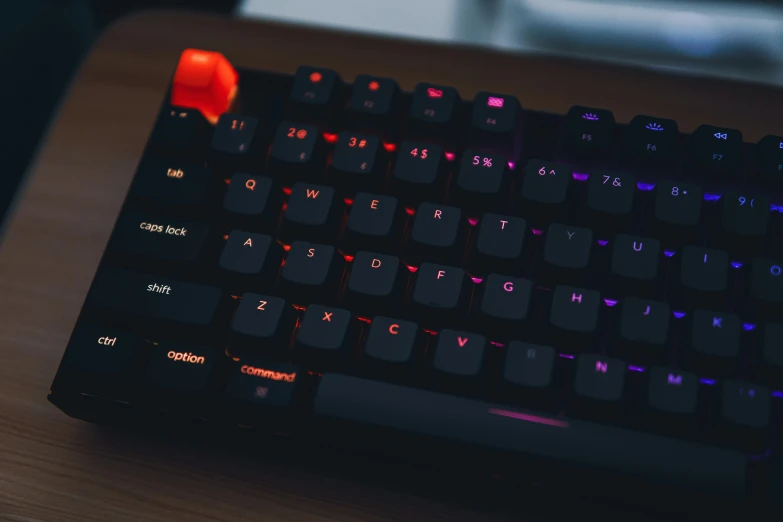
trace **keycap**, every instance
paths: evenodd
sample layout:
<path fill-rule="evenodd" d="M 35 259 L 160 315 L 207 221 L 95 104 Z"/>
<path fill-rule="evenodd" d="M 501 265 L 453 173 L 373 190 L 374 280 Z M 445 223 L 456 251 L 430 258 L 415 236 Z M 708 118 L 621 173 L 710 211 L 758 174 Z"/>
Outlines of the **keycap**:
<path fill-rule="evenodd" d="M 630 227 L 636 187 L 636 179 L 633 173 L 620 173 L 616 172 L 606 173 L 600 171 L 590 176 L 589 180 L 586 210 L 586 217 L 593 228 L 600 232 L 624 231 Z"/>
<path fill-rule="evenodd" d="M 254 353 L 270 354 L 281 353 L 287 348 L 294 329 L 295 321 L 294 309 L 282 299 L 277 297 L 253 293 L 244 293 L 239 301 L 239 305 L 233 317 L 231 325 L 232 332 L 250 338 L 239 341 L 248 341 L 248 345 Z M 235 343 L 231 343 L 231 348 L 234 348 Z"/>
<path fill-rule="evenodd" d="M 452 206 L 429 203 L 422 203 L 417 208 L 408 242 L 406 246 L 404 259 L 407 263 L 416 265 L 423 260 L 432 261 L 453 261 L 460 258 L 465 244 L 466 225 L 460 208 Z"/>
<path fill-rule="evenodd" d="M 285 265 L 281 271 L 278 286 L 278 295 L 286 296 L 288 301 L 298 305 L 307 306 L 312 303 L 333 302 L 337 296 L 337 288 L 344 264 L 343 258 L 338 256 L 334 246 L 300 241 L 294 241 L 291 245 L 285 260 Z"/>
<path fill-rule="evenodd" d="M 210 126 L 199 110 L 184 107 L 168 106 L 162 109 L 152 135 L 151 142 L 155 144 L 158 149 L 170 153 L 198 156 L 210 129 Z"/>
<path fill-rule="evenodd" d="M 472 319 L 478 331 L 488 332 L 492 340 L 509 340 L 517 337 L 526 330 L 524 321 L 528 318 L 528 309 L 533 290 L 533 282 L 527 279 L 492 273 L 485 278 L 479 287 L 478 300 L 473 308 Z"/>
<path fill-rule="evenodd" d="M 592 344 L 595 340 L 595 334 L 598 324 L 600 294 L 596 291 L 560 285 L 555 287 L 552 296 L 552 303 L 546 335 L 551 345 L 555 346 L 558 350 L 568 353 L 583 351 L 589 351 Z"/>
<path fill-rule="evenodd" d="M 211 322 L 222 293 L 219 288 L 115 268 L 106 268 L 99 271 L 93 283 L 88 298 L 91 303 L 97 306 L 160 319 L 199 325 L 205 325 Z"/>
<path fill-rule="evenodd" d="M 498 208 L 502 209 L 506 207 L 508 184 L 506 173 L 507 161 L 504 155 L 477 151 L 469 148 L 463 154 L 460 167 L 457 173 L 455 182 L 451 191 L 450 202 L 472 215 Z"/>
<path fill-rule="evenodd" d="M 435 370 L 452 377 L 473 378 L 478 377 L 482 369 L 486 340 L 483 336 L 473 333 L 449 329 L 443 329 L 438 336 L 432 365 Z"/>
<path fill-rule="evenodd" d="M 557 403 L 561 395 L 555 386 L 555 378 L 554 373 L 556 352 L 552 347 L 548 346 L 517 341 L 513 341 L 507 345 L 503 371 L 503 379 L 504 389 L 521 403 L 537 408 L 550 409 Z"/>
<path fill-rule="evenodd" d="M 681 251 L 679 284 L 682 285 L 684 302 L 690 307 L 718 306 L 725 301 L 724 293 L 727 289 L 729 262 L 729 256 L 727 252 L 719 250 L 702 248 L 690 245 L 686 245 Z"/>
<path fill-rule="evenodd" d="M 223 201 L 223 209 L 234 214 L 256 218 L 254 222 L 257 226 L 266 227 L 265 231 L 271 231 L 275 225 L 277 217 L 282 206 L 282 195 L 280 189 L 275 187 L 271 178 L 264 176 L 258 176 L 242 173 L 237 173 L 232 176 Z"/>
<path fill-rule="evenodd" d="M 205 391 L 209 382 L 215 365 L 219 356 L 218 352 L 213 348 L 188 344 L 170 343 L 162 342 L 152 347 L 148 365 L 145 372 L 145 378 L 150 382 L 159 387 L 188 392 Z"/>
<path fill-rule="evenodd" d="M 420 82 L 415 87 L 409 115 L 409 133 L 422 133 L 433 136 L 440 137 L 450 136 L 454 131 L 448 128 L 455 122 L 457 105 L 461 101 L 455 88 L 446 86 Z"/>
<path fill-rule="evenodd" d="M 213 122 L 223 113 L 230 108 L 236 95 L 239 75 L 226 58 L 221 53 L 196 49 L 185 49 L 180 56 L 171 85 L 171 100 L 172 105 L 197 109 L 209 120 Z"/>
<path fill-rule="evenodd" d="M 608 152 L 612 142 L 612 135 L 614 128 L 614 117 L 611 111 L 580 106 L 573 106 L 566 115 L 565 132 L 563 139 L 563 150 L 568 157 L 578 159 L 596 159 L 605 156 Z"/>
<path fill-rule="evenodd" d="M 572 407 L 578 414 L 604 419 L 610 419 L 619 413 L 624 389 L 626 369 L 625 363 L 619 359 L 593 354 L 582 354 L 577 356 L 576 376 L 574 380 L 573 389 L 575 395 Z"/>
<path fill-rule="evenodd" d="M 426 142 L 410 141 L 403 141 L 400 145 L 394 166 L 390 183 L 390 192 L 407 206 L 415 208 L 421 201 L 442 201 L 444 196 L 447 177 L 445 170 L 446 159 L 442 148 L 438 145 Z"/>
<path fill-rule="evenodd" d="M 309 121 L 316 121 L 320 123 L 328 123 L 334 112 L 342 101 L 341 97 L 342 81 L 337 72 L 330 69 L 308 66 L 299 66 L 295 74 L 293 86 L 290 95 L 290 112 Z"/>
<path fill-rule="evenodd" d="M 729 374 L 735 371 L 740 348 L 740 321 L 736 315 L 716 312 L 697 308 L 692 314 L 690 341 L 685 360 L 689 367 L 703 375 L 714 376 L 721 376 Z"/>
<path fill-rule="evenodd" d="M 302 361 L 321 369 L 337 366 L 341 361 L 348 357 L 355 348 L 358 341 L 358 328 L 353 320 L 351 312 L 343 309 L 314 304 L 307 307 L 295 337 L 294 352 L 295 360 Z"/>
<path fill-rule="evenodd" d="M 372 191 L 382 188 L 387 165 L 385 153 L 377 136 L 350 132 L 341 132 L 338 136 L 327 174 L 329 183 L 335 187 L 340 195 L 344 197 L 353 197 L 357 191 Z"/>
<path fill-rule="evenodd" d="M 665 358 L 669 333 L 670 309 L 669 305 L 665 302 L 642 299 L 635 297 L 629 297 L 622 300 L 620 304 L 620 327 L 616 342 L 617 352 L 623 359 L 636 364 L 648 364 L 662 361 Z"/>
<path fill-rule="evenodd" d="M 659 165 L 668 165 L 678 162 L 680 154 L 679 145 L 679 132 L 677 124 L 674 120 L 643 115 L 637 115 L 629 123 L 627 133 L 627 145 L 625 150 L 631 160 L 641 166 L 645 166 L 651 163 Z"/>
<path fill-rule="evenodd" d="M 722 442 L 749 452 L 760 453 L 766 450 L 768 445 L 768 428 L 770 424 L 770 391 L 765 387 L 743 381 L 728 379 L 721 382 L 721 419 L 720 432 Z"/>
<path fill-rule="evenodd" d="M 209 230 L 208 226 L 202 223 L 179 219 L 160 216 L 144 212 L 135 212 L 131 211 L 121 215 L 117 222 L 111 241 L 112 247 L 136 254 L 169 260 L 185 262 L 194 261 L 199 257 Z"/>
<path fill-rule="evenodd" d="M 268 406 L 279 408 L 289 406 L 292 402 L 296 388 L 301 378 L 301 369 L 297 366 L 257 357 L 250 357 L 233 363 L 228 375 L 225 394 L 229 398 L 246 404 Z"/>
<path fill-rule="evenodd" d="M 221 115 L 218 120 L 212 135 L 211 147 L 215 152 L 236 156 L 246 156 L 250 154 L 254 151 L 254 140 L 256 136 L 256 130 L 258 126 L 258 119 L 254 117 L 238 114 L 234 114 L 226 113 Z"/>
<path fill-rule="evenodd" d="M 131 190 L 137 196 L 175 204 L 192 205 L 201 201 L 212 177 L 212 173 L 210 169 L 199 164 L 155 159 L 147 159 L 142 161 L 137 171 Z"/>
<path fill-rule="evenodd" d="M 588 269 L 593 241 L 593 231 L 586 228 L 570 226 L 558 223 L 551 223 L 546 231 L 542 261 L 537 268 L 537 276 L 544 284 L 569 283 L 583 283 L 589 275 Z"/>
<path fill-rule="evenodd" d="M 380 368 L 395 372 L 413 364 L 417 349 L 422 342 L 421 333 L 417 325 L 410 321 L 382 316 L 376 316 L 372 320 L 364 346 L 365 360 L 376 368 Z"/>
<path fill-rule="evenodd" d="M 63 364 L 73 371 L 83 374 L 104 376 L 110 379 L 115 379 L 130 369 L 134 352 L 136 352 L 141 339 L 137 334 L 113 327 L 94 324 L 80 324 L 74 329 L 64 356 Z M 89 382 L 83 384 L 89 387 Z"/>
<path fill-rule="evenodd" d="M 647 222 L 649 233 L 659 238 L 665 247 L 678 248 L 685 244 L 698 241 L 701 230 L 700 222 L 703 197 L 701 188 L 697 185 L 679 181 L 660 181 L 655 188 L 655 201 L 652 219 Z"/>
<path fill-rule="evenodd" d="M 342 249 L 344 253 L 352 254 L 359 250 L 367 250 L 385 253 L 399 253 L 404 214 L 395 197 L 365 192 L 358 192 L 355 197 L 349 209 L 349 215 L 342 239 Z"/>
<path fill-rule="evenodd" d="M 333 242 L 337 237 L 341 220 L 343 215 L 344 205 L 341 199 L 337 197 L 334 187 L 309 183 L 297 182 L 292 187 L 287 206 L 282 215 L 279 236 L 280 240 L 287 244 L 297 239 L 303 239 Z"/>
<path fill-rule="evenodd" d="M 264 288 L 271 289 L 278 271 L 282 257 L 282 249 L 269 235 L 247 232 L 239 230 L 232 230 L 226 241 L 219 260 L 219 266 L 224 270 L 240 274 L 257 276 L 260 283 L 264 284 Z"/>
<path fill-rule="evenodd" d="M 487 213 L 481 217 L 478 227 L 478 233 L 474 234 L 475 242 L 472 247 L 469 262 L 469 269 L 472 274 L 481 275 L 491 272 L 496 272 L 514 275 L 522 274 L 523 267 L 523 250 L 525 242 L 526 221 L 522 218 L 491 213 Z"/>
<path fill-rule="evenodd" d="M 268 170 L 271 176 L 285 185 L 289 185 L 297 181 L 315 181 L 319 179 L 324 170 L 324 140 L 319 136 L 317 126 L 284 121 L 279 126 L 270 150 L 268 161 Z"/>
<path fill-rule="evenodd" d="M 660 243 L 657 239 L 646 237 L 618 234 L 613 241 L 610 271 L 614 290 L 642 296 L 653 296 L 661 294 L 659 271 L 659 261 L 662 256 Z"/>
<path fill-rule="evenodd" d="M 760 361 L 759 374 L 761 379 L 773 386 L 783 382 L 783 323 L 777 322 L 771 322 L 763 325 L 760 343 Z"/>
<path fill-rule="evenodd" d="M 567 166 L 535 159 L 531 159 L 527 164 L 524 171 L 524 177 L 521 188 L 521 198 L 518 204 L 520 213 L 531 223 L 536 226 L 542 227 L 553 221 L 563 218 L 567 213 L 566 199 L 569 185 L 572 175 L 571 169 Z"/>
<path fill-rule="evenodd" d="M 342 301 L 344 306 L 364 316 L 373 316 L 378 314 L 391 313 L 399 308 L 409 273 L 402 265 L 397 257 L 364 251 L 359 251 L 350 264 L 350 272 Z"/>
<path fill-rule="evenodd" d="M 754 169 L 756 174 L 768 187 L 778 189 L 783 185 L 783 137 L 775 135 L 767 135 L 756 145 Z"/>
<path fill-rule="evenodd" d="M 724 178 L 737 179 L 742 175 L 743 167 L 742 146 L 743 142 L 741 132 L 737 130 L 706 125 L 700 125 L 691 136 L 688 154 L 688 159 L 692 167 L 705 176 L 716 176 Z"/>
<path fill-rule="evenodd" d="M 467 279 L 463 270 L 457 267 L 440 265 L 424 262 L 416 272 L 409 304 L 406 310 L 408 317 L 418 322 L 424 328 L 436 328 L 450 324 L 459 324 L 465 313 L 470 292 Z"/>
<path fill-rule="evenodd" d="M 750 299 L 753 311 L 759 317 L 772 319 L 779 318 L 783 305 L 783 263 L 769 258 L 757 258 L 752 261 L 750 277 Z"/>
<path fill-rule="evenodd" d="M 663 366 L 654 366 L 650 368 L 647 390 L 647 415 L 650 425 L 653 429 L 667 434 L 680 435 L 690 432 L 695 429 L 698 399 L 699 378 L 695 374 Z"/>
<path fill-rule="evenodd" d="M 391 78 L 382 78 L 364 74 L 357 76 L 354 82 L 351 96 L 348 105 L 348 116 L 360 129 L 372 129 L 391 138 L 399 103 L 399 88 L 397 82 Z"/>
<path fill-rule="evenodd" d="M 506 156 L 509 160 L 514 161 L 518 158 L 521 133 L 522 110 L 517 98 L 507 94 L 501 94 L 482 91 L 475 94 L 467 139 L 467 145 L 484 150 L 498 152 Z"/>
<path fill-rule="evenodd" d="M 745 256 L 757 255 L 763 253 L 770 220 L 770 208 L 768 196 L 761 194 L 755 194 L 742 191 L 727 191 L 721 199 L 722 206 L 721 223 L 717 240 L 718 245 L 734 254 L 741 254 Z"/>
<path fill-rule="evenodd" d="M 461 442 L 509 451 L 517 454 L 572 461 L 586 467 L 597 468 L 639 476 L 647 476 L 679 486 L 700 486 L 732 493 L 745 493 L 747 458 L 740 452 L 596 423 L 509 407 L 443 393 L 334 373 L 325 373 L 319 384 L 314 401 L 314 413 L 326 418 L 346 420 L 369 425 L 407 431 L 418 435 L 456 439 Z"/>

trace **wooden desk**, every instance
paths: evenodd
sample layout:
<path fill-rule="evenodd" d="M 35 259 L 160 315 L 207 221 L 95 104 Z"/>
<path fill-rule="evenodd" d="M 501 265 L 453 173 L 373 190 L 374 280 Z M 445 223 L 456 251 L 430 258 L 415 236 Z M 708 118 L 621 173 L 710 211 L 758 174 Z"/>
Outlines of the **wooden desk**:
<path fill-rule="evenodd" d="M 83 65 L 63 103 L 18 204 L 0 253 L 0 518 L 71 521 L 178 520 L 372 521 L 391 520 L 552 520 L 547 514 L 530 515 L 518 506 L 500 508 L 463 499 L 434 497 L 427 488 L 413 492 L 369 484 L 364 480 L 277 462 L 254 462 L 229 452 L 107 430 L 66 417 L 46 401 L 46 394 L 154 120 L 161 99 L 181 48 L 194 47 L 223 51 L 236 65 L 291 72 L 301 63 L 321 64 L 338 69 L 345 79 L 362 72 L 393 76 L 408 90 L 420 79 L 456 85 L 466 99 L 483 87 L 516 94 L 524 106 L 562 112 L 575 102 L 613 109 L 619 121 L 628 121 L 636 112 L 676 118 L 685 131 L 703 122 L 740 128 L 753 141 L 772 131 L 783 132 L 783 93 L 771 89 L 704 79 L 687 79 L 596 64 L 464 50 L 173 12 L 151 12 L 126 18 L 107 30 Z"/>

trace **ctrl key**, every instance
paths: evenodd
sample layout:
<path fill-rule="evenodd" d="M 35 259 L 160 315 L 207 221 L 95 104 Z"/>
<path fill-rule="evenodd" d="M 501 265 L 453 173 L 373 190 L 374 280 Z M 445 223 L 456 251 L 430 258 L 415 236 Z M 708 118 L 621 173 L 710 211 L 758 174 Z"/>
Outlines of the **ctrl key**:
<path fill-rule="evenodd" d="M 141 339 L 137 336 L 111 327 L 105 327 L 97 325 L 80 325 L 73 332 L 62 362 L 62 367 L 65 371 L 64 375 L 78 375 L 78 384 L 85 392 L 96 391 L 95 385 L 101 383 L 105 385 L 116 383 L 119 377 L 126 374 L 131 366 L 133 354 Z"/>

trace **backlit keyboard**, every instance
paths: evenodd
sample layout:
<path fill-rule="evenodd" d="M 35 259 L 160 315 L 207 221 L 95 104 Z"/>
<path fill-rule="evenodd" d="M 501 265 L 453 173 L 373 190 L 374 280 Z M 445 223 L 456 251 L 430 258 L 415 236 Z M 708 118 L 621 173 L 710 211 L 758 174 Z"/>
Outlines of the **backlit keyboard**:
<path fill-rule="evenodd" d="M 98 421 L 113 417 L 179 419 L 287 433 L 292 437 L 316 433 L 381 452 L 444 452 L 454 458 L 477 454 L 494 469 L 529 469 L 508 463 L 541 462 L 557 482 L 573 468 L 605 477 L 759 497 L 783 495 L 781 412 L 783 387 L 783 137 L 770 135 L 756 143 L 745 143 L 740 130 L 704 125 L 685 135 L 671 118 L 642 115 L 618 124 L 610 110 L 576 105 L 563 115 L 524 108 L 525 100 L 487 90 L 468 100 L 454 87 L 423 82 L 407 93 L 392 79 L 361 74 L 350 83 L 328 68 L 301 66 L 294 75 L 235 68 L 219 53 L 187 49 L 182 56 L 54 382 L 50 400 L 71 415 Z"/>

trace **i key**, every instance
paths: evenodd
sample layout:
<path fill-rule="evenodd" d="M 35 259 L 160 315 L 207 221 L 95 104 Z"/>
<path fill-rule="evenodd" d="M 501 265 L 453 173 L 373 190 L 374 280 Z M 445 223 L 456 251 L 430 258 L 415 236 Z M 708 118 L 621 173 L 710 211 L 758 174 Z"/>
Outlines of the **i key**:
<path fill-rule="evenodd" d="M 602 420 L 613 420 L 621 413 L 626 371 L 626 363 L 618 359 L 592 354 L 582 354 L 578 356 L 576 375 L 574 382 L 574 390 L 575 394 L 572 408 L 579 414 Z"/>
<path fill-rule="evenodd" d="M 595 339 L 598 322 L 600 294 L 596 291 L 566 286 L 556 286 L 553 293 L 549 322 L 546 334 L 550 344 L 561 350 L 568 352 L 590 351 Z"/>
<path fill-rule="evenodd" d="M 486 341 L 482 335 L 449 329 L 443 329 L 438 336 L 433 363 L 433 368 L 443 376 L 458 378 L 477 378 L 481 372 Z"/>
<path fill-rule="evenodd" d="M 321 240 L 319 241 L 333 242 L 337 237 L 344 208 L 343 201 L 336 197 L 334 188 L 327 186 L 300 182 L 293 185 L 287 206 L 281 219 L 279 238 L 283 243 L 288 244 L 298 239 Z"/>
<path fill-rule="evenodd" d="M 447 176 L 445 169 L 446 159 L 442 148 L 438 145 L 432 143 L 413 141 L 403 141 L 400 146 L 393 171 L 390 186 L 390 190 L 404 205 L 415 208 L 421 201 L 431 201 L 440 202 L 444 199 Z"/>
<path fill-rule="evenodd" d="M 714 312 L 697 308 L 693 313 L 691 323 L 691 332 L 690 341 L 685 360 L 688 366 L 694 370 L 711 377 L 728 375 L 736 371 L 736 367 L 740 346 L 740 322 L 737 315 Z"/>
<path fill-rule="evenodd" d="M 299 241 L 294 241 L 291 245 L 280 275 L 278 286 L 279 295 L 285 295 L 294 305 L 307 306 L 314 302 L 333 302 L 337 295 L 337 287 L 343 271 L 344 263 L 342 256 L 338 256 L 333 246 Z"/>
<path fill-rule="evenodd" d="M 646 300 L 633 297 L 622 299 L 620 307 L 620 328 L 616 338 L 618 355 L 630 362 L 644 365 L 662 361 L 666 355 L 665 349 L 668 337 L 670 314 L 670 309 L 668 304 L 664 302 Z"/>
<path fill-rule="evenodd" d="M 379 369 L 388 371 L 390 375 L 394 375 L 400 370 L 413 364 L 417 349 L 422 341 L 421 332 L 417 324 L 409 321 L 381 316 L 372 319 L 364 349 L 365 360 L 372 369 Z"/>
<path fill-rule="evenodd" d="M 523 218 L 487 213 L 482 216 L 475 242 L 471 251 L 469 266 L 472 274 L 481 275 L 491 272 L 496 272 L 514 275 L 521 275 L 523 267 L 522 261 L 526 222 Z"/>
<path fill-rule="evenodd" d="M 502 275 L 493 273 L 488 275 L 481 286 L 478 300 L 472 312 L 472 318 L 477 330 L 482 331 L 492 332 L 492 339 L 506 341 L 519 336 L 526 326 L 524 322 L 528 317 L 528 309 L 533 289 L 533 283 L 527 279 Z"/>
<path fill-rule="evenodd" d="M 469 212 L 477 213 L 493 209 L 505 209 L 507 202 L 506 196 L 507 192 L 506 158 L 499 154 L 480 153 L 474 150 L 466 150 L 463 155 L 450 201 Z"/>
<path fill-rule="evenodd" d="M 230 346 L 233 354 L 236 348 L 256 353 L 273 354 L 282 354 L 287 348 L 295 326 L 295 316 L 294 309 L 286 304 L 284 300 L 276 297 L 251 293 L 244 293 L 241 298 L 237 309 L 232 321 L 232 339 Z"/>
<path fill-rule="evenodd" d="M 336 368 L 343 361 L 348 358 L 357 345 L 359 330 L 350 312 L 343 309 L 314 304 L 307 307 L 304 314 L 294 342 L 294 359 L 311 365 L 320 370 Z"/>
<path fill-rule="evenodd" d="M 611 269 L 611 284 L 614 291 L 644 296 L 654 296 L 661 293 L 661 287 L 658 276 L 659 272 L 658 265 L 661 252 L 660 243 L 657 239 L 619 234 L 615 238 L 612 248 Z"/>
<path fill-rule="evenodd" d="M 461 324 L 464 319 L 470 293 L 469 283 L 463 270 L 459 268 L 428 263 L 423 263 L 416 273 L 409 306 L 407 311 L 410 318 L 419 321 L 422 327 L 435 329 L 452 324 Z"/>
<path fill-rule="evenodd" d="M 540 265 L 538 275 L 543 283 L 548 284 L 564 283 L 583 284 L 589 275 L 588 269 L 593 241 L 593 233 L 590 229 L 554 223 L 547 228 L 543 257 L 543 261 Z"/>
<path fill-rule="evenodd" d="M 626 230 L 630 227 L 636 187 L 636 177 L 631 173 L 604 173 L 600 172 L 590 176 L 587 200 L 587 217 L 596 229 L 600 232 L 618 232 Z"/>
<path fill-rule="evenodd" d="M 339 134 L 328 170 L 328 181 L 335 186 L 341 196 L 352 198 L 357 191 L 374 191 L 382 186 L 387 164 L 386 158 L 381 153 L 380 141 L 377 136 L 360 134 L 349 132 L 343 132 Z"/>
<path fill-rule="evenodd" d="M 568 192 L 569 183 L 572 177 L 571 169 L 564 165 L 547 162 L 541 160 L 531 159 L 525 168 L 518 211 L 534 226 L 543 227 L 553 221 L 563 219 L 567 214 L 566 200 Z"/>
<path fill-rule="evenodd" d="M 649 233 L 659 238 L 665 247 L 678 248 L 685 244 L 693 242 L 699 238 L 701 210 L 703 195 L 700 187 L 690 183 L 667 181 L 660 181 L 655 190 L 654 219 L 649 220 Z"/>
<path fill-rule="evenodd" d="M 283 121 L 279 126 L 270 150 L 268 161 L 268 170 L 274 178 L 280 180 L 281 184 L 288 186 L 297 181 L 319 181 L 323 173 L 325 154 L 325 144 L 319 134 L 316 126 Z"/>
<path fill-rule="evenodd" d="M 707 306 L 721 308 L 726 299 L 729 262 L 729 254 L 724 251 L 703 248 L 687 245 L 682 250 L 680 273 L 679 281 L 683 290 L 683 300 L 688 308 L 698 308 Z"/>
<path fill-rule="evenodd" d="M 579 106 L 573 106 L 567 114 L 565 134 L 563 142 L 564 151 L 568 157 L 578 159 L 598 159 L 607 155 L 611 146 L 614 123 L 614 117 L 611 111 Z"/>
<path fill-rule="evenodd" d="M 427 203 L 421 203 L 418 208 L 415 215 L 412 229 L 405 251 L 405 260 L 410 264 L 417 265 L 423 260 L 443 262 L 452 262 L 456 259 L 461 259 L 465 243 L 466 226 L 462 219 L 462 211 L 457 207 Z"/>
<path fill-rule="evenodd" d="M 403 267 L 398 258 L 386 255 L 360 251 L 356 255 L 351 265 L 351 269 L 343 300 L 345 306 L 366 316 L 388 313 L 399 308 L 407 279 L 407 271 Z"/>
<path fill-rule="evenodd" d="M 356 195 L 350 208 L 350 213 L 342 240 L 342 248 L 345 253 L 352 254 L 361 249 L 379 252 L 398 254 L 400 247 L 400 239 L 404 216 L 394 197 L 361 192 Z"/>

